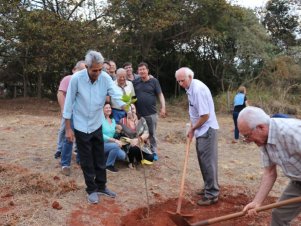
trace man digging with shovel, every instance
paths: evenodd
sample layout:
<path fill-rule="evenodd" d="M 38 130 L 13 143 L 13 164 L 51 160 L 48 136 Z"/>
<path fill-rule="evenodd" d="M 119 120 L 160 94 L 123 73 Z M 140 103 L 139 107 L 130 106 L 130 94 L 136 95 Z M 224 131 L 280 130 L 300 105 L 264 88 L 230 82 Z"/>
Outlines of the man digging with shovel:
<path fill-rule="evenodd" d="M 176 71 L 175 76 L 177 81 L 181 87 L 185 88 L 188 96 L 189 106 L 189 112 L 191 124 L 191 128 L 188 132 L 188 136 L 191 141 L 194 136 L 196 137 L 196 148 L 198 160 L 204 183 L 204 187 L 198 194 L 204 196 L 197 203 L 201 206 L 207 206 L 218 202 L 219 189 L 218 180 L 217 153 L 217 130 L 219 128 L 215 113 L 213 98 L 209 89 L 204 83 L 194 78 L 194 73 L 189 67 L 183 67 Z"/>
<path fill-rule="evenodd" d="M 280 201 L 296 197 L 301 197 L 301 120 L 284 118 L 270 118 L 262 109 L 255 107 L 247 107 L 241 111 L 238 117 L 238 126 L 240 133 L 244 136 L 246 141 L 256 143 L 261 149 L 262 162 L 264 168 L 261 183 L 258 191 L 253 201 L 245 206 L 243 211 L 248 211 L 249 215 L 257 214 L 255 208 L 260 207 L 275 183 L 277 176 L 277 165 L 281 167 L 284 174 L 291 180 L 283 192 L 279 200 Z M 287 226 L 301 211 L 301 202 L 299 202 L 273 209 L 272 214 L 271 226 Z"/>

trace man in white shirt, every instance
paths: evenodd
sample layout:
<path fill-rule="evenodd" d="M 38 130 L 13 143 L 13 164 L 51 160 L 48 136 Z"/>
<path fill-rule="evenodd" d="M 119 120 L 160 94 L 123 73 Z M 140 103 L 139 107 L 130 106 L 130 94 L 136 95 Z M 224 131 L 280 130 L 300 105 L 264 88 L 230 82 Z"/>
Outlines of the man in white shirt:
<path fill-rule="evenodd" d="M 130 95 L 134 98 L 135 94 L 134 88 L 132 82 L 127 80 L 127 77 L 126 70 L 122 68 L 119 68 L 116 73 L 116 78 L 118 78 L 114 81 L 116 85 L 120 90 L 123 95 Z M 120 119 L 126 116 L 126 112 L 121 108 L 119 106 L 114 99 L 111 99 L 112 113 L 116 123 L 119 123 Z"/>
<path fill-rule="evenodd" d="M 217 130 L 219 128 L 215 113 L 213 98 L 209 89 L 204 83 L 194 78 L 194 73 L 189 67 L 183 67 L 176 71 L 175 76 L 177 81 L 181 87 L 185 88 L 188 96 L 189 106 L 189 112 L 191 124 L 191 129 L 187 132 L 190 142 L 195 135 L 196 140 L 196 148 L 198 160 L 204 183 L 204 188 L 196 194 L 204 196 L 198 201 L 198 205 L 203 206 L 210 205 L 218 202 L 219 189 L 218 180 L 217 151 Z"/>

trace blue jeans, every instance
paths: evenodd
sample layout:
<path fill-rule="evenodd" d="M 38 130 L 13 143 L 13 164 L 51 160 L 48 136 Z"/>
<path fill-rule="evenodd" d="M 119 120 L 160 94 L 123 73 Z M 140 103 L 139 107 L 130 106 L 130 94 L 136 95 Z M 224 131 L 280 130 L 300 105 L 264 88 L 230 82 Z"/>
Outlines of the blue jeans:
<path fill-rule="evenodd" d="M 60 152 L 62 151 L 64 136 L 65 138 L 65 121 L 63 117 L 61 120 L 61 122 L 58 134 L 57 141 L 57 150 L 55 151 Z"/>
<path fill-rule="evenodd" d="M 64 133 L 64 137 L 62 146 L 61 157 L 61 166 L 69 166 L 71 165 L 72 151 L 73 146 L 73 142 L 69 142 L 65 136 L 65 130 Z M 79 155 L 78 153 L 76 156 L 76 162 L 80 162 Z M 73 131 L 74 129 L 73 125 L 73 121 L 71 118 L 71 127 Z M 63 118 L 64 122 L 64 126 L 65 125 L 65 121 Z"/>
<path fill-rule="evenodd" d="M 116 160 L 125 160 L 126 156 L 125 152 L 120 148 L 118 144 L 111 142 L 104 142 L 104 150 L 106 158 L 106 166 L 114 166 Z"/>
<path fill-rule="evenodd" d="M 116 109 L 113 108 L 112 111 L 113 117 L 116 123 L 119 123 L 122 118 L 126 117 L 126 112 L 122 110 Z"/>

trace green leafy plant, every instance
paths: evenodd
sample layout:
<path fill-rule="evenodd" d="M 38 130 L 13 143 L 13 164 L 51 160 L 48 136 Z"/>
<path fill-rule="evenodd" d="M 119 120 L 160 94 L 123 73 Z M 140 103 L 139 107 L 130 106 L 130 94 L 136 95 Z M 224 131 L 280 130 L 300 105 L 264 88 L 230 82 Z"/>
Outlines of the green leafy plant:
<path fill-rule="evenodd" d="M 133 98 L 131 94 L 128 95 L 124 94 L 121 99 L 124 103 L 125 101 L 126 106 L 125 104 L 125 111 L 128 112 L 130 108 L 130 105 L 135 103 L 137 100 L 137 98 Z"/>

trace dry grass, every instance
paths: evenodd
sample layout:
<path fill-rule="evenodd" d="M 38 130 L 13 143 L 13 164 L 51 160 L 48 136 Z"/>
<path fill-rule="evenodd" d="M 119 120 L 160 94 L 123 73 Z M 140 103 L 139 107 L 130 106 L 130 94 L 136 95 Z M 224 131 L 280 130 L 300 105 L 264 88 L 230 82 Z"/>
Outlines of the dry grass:
<path fill-rule="evenodd" d="M 136 208 L 145 207 L 146 200 L 143 169 L 131 170 L 121 163 L 119 174 L 108 174 L 108 187 L 117 192 L 119 197 L 114 200 L 108 198 L 101 199 L 101 204 L 94 207 L 87 205 L 84 179 L 80 168 L 72 162 L 72 172 L 70 177 L 65 177 L 60 174 L 60 165 L 53 157 L 60 120 L 59 115 L 55 115 L 47 110 L 47 106 L 36 115 L 36 106 L 29 112 L 12 111 L 16 106 L 3 106 L 1 101 L 0 108 L 0 225 L 10 226 L 17 225 L 72 225 L 69 220 L 74 218 L 73 213 L 82 213 L 81 218 L 75 218 L 84 223 L 80 225 L 93 225 L 100 222 L 106 222 L 107 218 L 118 222 L 119 217 Z M 160 160 L 146 170 L 151 205 L 178 196 L 178 188 L 185 147 L 185 124 L 188 120 L 187 101 L 184 97 L 167 106 L 169 117 L 159 120 L 158 126 L 159 150 Z M 220 181 L 221 185 L 235 185 L 244 186 L 253 189 L 258 186 L 260 177 L 259 154 L 256 146 L 241 144 L 231 145 L 233 123 L 230 115 L 218 115 L 219 124 L 221 128 L 219 132 L 219 159 Z M 195 151 L 191 150 L 187 172 L 187 187 L 185 196 L 189 199 L 189 192 L 196 190 L 201 186 L 200 174 Z M 274 190 L 275 194 L 279 194 L 286 182 L 285 178 L 279 178 Z M 62 210 L 53 209 L 52 204 L 56 201 L 62 206 Z M 112 211 L 112 207 L 116 207 L 116 212 Z M 103 224 L 107 226 L 119 224 Z M 54 107 L 50 103 L 49 108 Z M 24 108 L 29 109 L 29 105 Z"/>

